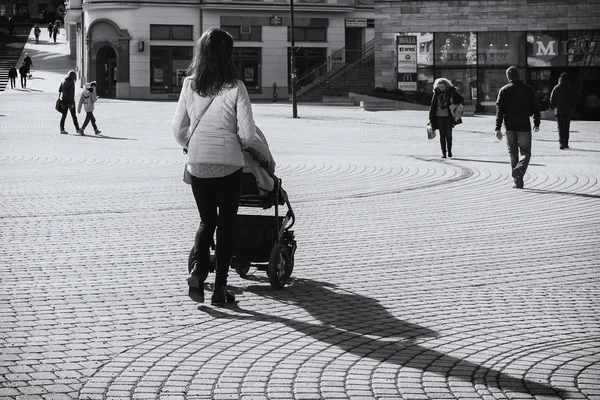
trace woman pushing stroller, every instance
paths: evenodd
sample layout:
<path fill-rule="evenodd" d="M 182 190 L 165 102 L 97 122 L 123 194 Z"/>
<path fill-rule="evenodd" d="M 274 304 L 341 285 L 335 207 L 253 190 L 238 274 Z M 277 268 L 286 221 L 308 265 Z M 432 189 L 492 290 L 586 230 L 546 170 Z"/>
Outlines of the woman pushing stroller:
<path fill-rule="evenodd" d="M 211 300 L 216 305 L 235 302 L 235 296 L 227 290 L 228 271 L 234 250 L 234 226 L 240 200 L 244 162 L 243 150 L 252 143 L 256 130 L 249 96 L 242 81 L 237 80 L 232 60 L 233 50 L 233 39 L 229 33 L 217 28 L 209 28 L 198 41 L 193 61 L 188 70 L 188 77 L 184 80 L 173 124 L 174 135 L 177 141 L 188 153 L 187 170 L 191 176 L 191 186 L 200 216 L 200 225 L 197 231 L 192 256 L 192 268 L 187 280 L 190 299 L 199 302 L 204 302 L 203 284 L 209 274 L 210 248 L 213 241 L 213 233 L 217 230 L 215 285 Z"/>

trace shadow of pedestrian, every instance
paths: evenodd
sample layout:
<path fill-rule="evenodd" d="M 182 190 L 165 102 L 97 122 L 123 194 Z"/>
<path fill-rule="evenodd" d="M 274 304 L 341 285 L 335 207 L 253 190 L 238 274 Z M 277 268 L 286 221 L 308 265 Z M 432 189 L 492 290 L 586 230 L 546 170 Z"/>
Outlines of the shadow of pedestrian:
<path fill-rule="evenodd" d="M 548 190 L 540 189 L 524 188 L 524 191 L 533 193 L 542 194 L 548 194 L 563 195 L 575 197 L 591 198 L 596 199 L 600 199 L 600 195 L 589 194 L 583 193 L 567 192 Z"/>
<path fill-rule="evenodd" d="M 448 159 L 448 161 L 464 161 L 471 162 L 484 163 L 501 164 L 510 165 L 510 161 L 485 160 L 473 159 L 454 157 L 452 159 Z M 546 166 L 543 164 L 539 164 L 531 163 L 528 165 L 533 166 Z"/>
<path fill-rule="evenodd" d="M 128 140 L 135 141 L 139 139 L 137 139 L 122 137 L 115 137 L 103 135 L 98 135 L 87 134 L 83 135 L 76 135 L 77 137 L 90 138 L 99 139 L 118 140 Z"/>
<path fill-rule="evenodd" d="M 220 308 L 218 309 L 201 306 L 201 310 L 216 318 L 243 319 L 281 323 L 299 332 L 361 358 L 366 358 L 382 363 L 390 363 L 444 376 L 446 380 L 453 378 L 475 385 L 483 385 L 505 391 L 522 393 L 534 396 L 564 397 L 564 391 L 536 382 L 511 376 L 496 370 L 446 354 L 437 350 L 426 347 L 418 343 L 437 336 L 437 332 L 428 328 L 410 322 L 399 320 L 376 300 L 341 289 L 333 285 L 308 279 L 294 279 L 289 287 L 282 291 L 274 291 L 266 286 L 249 286 L 244 290 L 284 303 L 301 308 L 314 318 L 316 322 L 306 322 L 281 316 L 266 314 L 237 307 Z"/>

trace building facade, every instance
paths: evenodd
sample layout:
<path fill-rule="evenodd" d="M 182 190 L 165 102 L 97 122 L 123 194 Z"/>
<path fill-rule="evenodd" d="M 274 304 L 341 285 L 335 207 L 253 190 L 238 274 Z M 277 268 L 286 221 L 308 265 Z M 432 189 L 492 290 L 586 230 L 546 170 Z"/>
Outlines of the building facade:
<path fill-rule="evenodd" d="M 2 0 L 0 3 L 0 17 L 12 17 L 18 19 L 31 19 L 42 22 L 49 22 L 57 20 L 62 20 L 65 10 L 65 0 Z"/>
<path fill-rule="evenodd" d="M 448 77 L 459 89 L 468 103 L 483 112 L 493 110 L 499 89 L 506 84 L 505 69 L 512 65 L 520 67 L 527 82 L 535 88 L 543 109 L 549 109 L 549 96 L 561 73 L 566 72 L 579 93 L 578 113 L 585 118 L 585 98 L 591 93 L 600 94 L 600 0 L 376 0 L 375 9 L 376 30 L 375 47 L 375 86 L 430 95 L 434 78 Z"/>
<path fill-rule="evenodd" d="M 67 25 L 72 54 L 75 58 L 81 83 L 94 80 L 98 82 L 100 96 L 136 99 L 177 99 L 187 69 L 193 58 L 194 45 L 202 32 L 211 27 L 219 27 L 231 33 L 235 40 L 234 63 L 252 98 L 271 98 L 275 86 L 279 97 L 287 97 L 289 92 L 290 16 L 289 0 L 173 0 L 169 2 L 149 0 L 114 1 L 106 0 L 70 0 L 65 19 Z M 360 50 L 365 43 L 374 38 L 373 0 L 294 0 L 297 73 L 301 76 L 340 48 L 347 47 L 346 57 L 352 57 L 352 49 Z"/>

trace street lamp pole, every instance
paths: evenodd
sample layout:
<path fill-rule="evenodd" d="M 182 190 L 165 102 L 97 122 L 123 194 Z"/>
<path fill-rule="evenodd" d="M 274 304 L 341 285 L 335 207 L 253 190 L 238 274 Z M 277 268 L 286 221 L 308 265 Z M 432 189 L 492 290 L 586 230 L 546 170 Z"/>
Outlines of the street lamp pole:
<path fill-rule="evenodd" d="M 295 55 L 296 51 L 295 46 L 294 11 L 294 0 L 290 0 L 290 27 L 291 49 L 290 55 L 291 73 L 292 97 L 292 102 L 293 118 L 298 118 L 297 109 L 296 86 L 296 60 Z"/>

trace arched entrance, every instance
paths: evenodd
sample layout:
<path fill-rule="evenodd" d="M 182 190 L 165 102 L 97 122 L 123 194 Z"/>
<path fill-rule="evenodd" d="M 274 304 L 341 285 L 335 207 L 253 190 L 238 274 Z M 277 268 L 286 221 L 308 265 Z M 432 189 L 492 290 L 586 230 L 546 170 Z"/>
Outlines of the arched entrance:
<path fill-rule="evenodd" d="M 98 86 L 97 91 L 99 96 L 106 98 L 116 98 L 117 75 L 117 56 L 115 50 L 110 46 L 105 46 L 98 50 L 96 58 L 96 78 Z"/>

